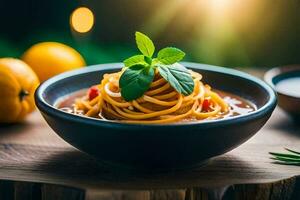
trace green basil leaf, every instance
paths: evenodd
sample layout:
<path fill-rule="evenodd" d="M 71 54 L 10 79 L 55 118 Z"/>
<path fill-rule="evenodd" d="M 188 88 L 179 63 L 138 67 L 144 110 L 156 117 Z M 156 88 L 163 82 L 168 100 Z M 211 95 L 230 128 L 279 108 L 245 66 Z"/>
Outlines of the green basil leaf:
<path fill-rule="evenodd" d="M 146 63 L 144 59 L 144 55 L 137 55 L 133 56 L 123 61 L 123 62 L 126 67 L 130 67 L 138 64 L 143 64 L 143 65 L 145 64 L 146 66 Z"/>
<path fill-rule="evenodd" d="M 179 49 L 174 47 L 168 47 L 161 49 L 158 53 L 158 57 L 157 57 L 160 62 L 164 64 L 169 64 L 169 65 L 177 62 L 181 60 L 182 60 L 185 55 L 185 53 Z"/>
<path fill-rule="evenodd" d="M 155 67 L 158 65 L 156 64 L 163 64 L 161 63 L 160 62 L 157 58 L 153 58 L 152 61 L 152 66 Z"/>
<path fill-rule="evenodd" d="M 144 56 L 144 60 L 147 64 L 151 65 L 152 63 L 152 58 L 147 56 Z"/>
<path fill-rule="evenodd" d="M 120 78 L 119 83 L 121 90 L 121 96 L 127 101 L 131 101 L 136 99 L 142 96 L 149 88 L 154 78 L 155 72 L 154 74 L 154 69 L 151 67 L 146 67 L 143 65 L 138 64 L 126 69 L 123 73 Z"/>
<path fill-rule="evenodd" d="M 186 96 L 192 93 L 194 89 L 194 82 L 191 75 L 187 69 L 185 67 L 178 63 L 173 63 L 175 64 L 169 65 L 157 64 L 158 69 L 161 76 L 167 81 L 168 81 L 171 86 L 178 92 Z"/>
<path fill-rule="evenodd" d="M 135 34 L 136 42 L 138 49 L 142 52 L 140 53 L 144 53 L 142 54 L 149 57 L 152 57 L 153 53 L 154 53 L 155 49 L 154 45 L 151 39 L 147 36 L 140 32 L 136 32 Z"/>

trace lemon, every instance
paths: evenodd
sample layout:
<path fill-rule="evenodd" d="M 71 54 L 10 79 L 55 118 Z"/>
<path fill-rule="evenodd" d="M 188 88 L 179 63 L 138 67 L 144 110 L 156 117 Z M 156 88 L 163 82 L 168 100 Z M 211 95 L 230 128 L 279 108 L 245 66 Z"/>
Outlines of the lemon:
<path fill-rule="evenodd" d="M 0 117 L 0 123 L 12 123 L 22 121 L 28 113 L 32 112 L 35 108 L 34 99 L 34 93 L 39 83 L 38 77 L 28 65 L 24 62 L 18 59 L 10 58 L 1 58 L 0 61 Z"/>
<path fill-rule="evenodd" d="M 66 45 L 56 42 L 43 42 L 34 45 L 27 50 L 22 57 L 25 62 L 31 66 L 31 67 L 39 77 L 40 81 L 45 81 L 51 77 L 61 73 L 67 71 L 75 69 L 80 68 L 86 65 L 84 60 L 82 56 L 78 52 L 72 48 Z"/>

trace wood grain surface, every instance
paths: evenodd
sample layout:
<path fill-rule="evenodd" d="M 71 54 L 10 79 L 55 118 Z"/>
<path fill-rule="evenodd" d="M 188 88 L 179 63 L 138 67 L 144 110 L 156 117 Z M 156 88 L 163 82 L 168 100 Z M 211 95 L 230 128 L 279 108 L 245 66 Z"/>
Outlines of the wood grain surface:
<path fill-rule="evenodd" d="M 0 199 L 41 199 L 45 200 L 60 199 L 87 199 L 114 200 L 129 199 L 154 200 L 159 199 L 163 200 L 172 199 L 188 200 L 209 199 L 300 199 L 300 166 L 295 166 L 274 164 L 269 158 L 268 151 L 283 151 L 284 146 L 300 151 L 300 129 L 287 115 L 277 108 L 268 123 L 252 138 L 244 144 L 228 153 L 213 159 L 206 165 L 202 167 L 185 171 L 175 171 L 158 174 L 126 174 L 117 171 L 113 171 L 106 166 L 99 163 L 94 159 L 70 146 L 58 137 L 46 124 L 38 112 L 32 113 L 24 123 L 16 125 L 0 126 Z"/>

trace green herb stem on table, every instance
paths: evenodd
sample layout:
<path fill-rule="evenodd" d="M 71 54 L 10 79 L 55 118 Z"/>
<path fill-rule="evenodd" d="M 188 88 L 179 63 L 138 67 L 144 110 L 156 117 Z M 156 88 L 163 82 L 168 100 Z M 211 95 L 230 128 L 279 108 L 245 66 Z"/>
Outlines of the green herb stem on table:
<path fill-rule="evenodd" d="M 284 153 L 268 152 L 272 155 L 271 159 L 275 160 L 275 163 L 280 164 L 292 165 L 296 165 L 300 166 L 300 152 L 295 151 L 287 148 L 285 148 L 288 152 L 289 153 Z"/>

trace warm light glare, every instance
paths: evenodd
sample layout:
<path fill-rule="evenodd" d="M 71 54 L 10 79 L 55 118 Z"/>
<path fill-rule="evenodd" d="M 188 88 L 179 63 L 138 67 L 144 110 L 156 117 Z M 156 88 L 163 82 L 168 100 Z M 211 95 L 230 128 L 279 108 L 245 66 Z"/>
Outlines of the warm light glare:
<path fill-rule="evenodd" d="M 76 31 L 80 33 L 85 33 L 91 30 L 94 24 L 94 16 L 92 11 L 88 8 L 84 7 L 80 7 L 80 8 L 75 9 L 71 15 L 70 21 L 72 28 Z"/>
<path fill-rule="evenodd" d="M 220 10 L 226 9 L 230 4 L 231 2 L 232 4 L 232 1 L 224 0 L 211 0 L 209 1 L 210 3 L 215 9 Z"/>

